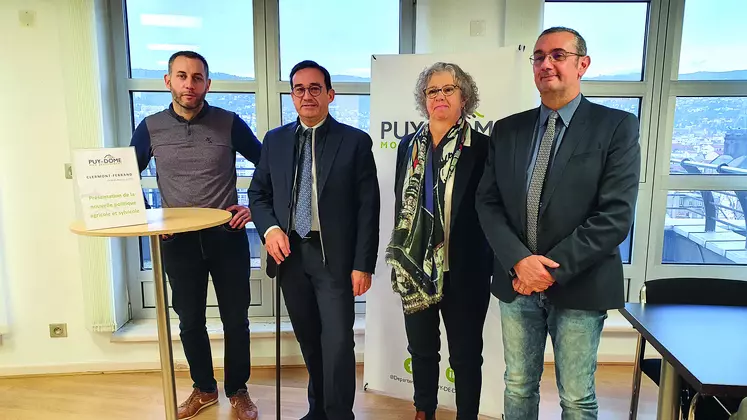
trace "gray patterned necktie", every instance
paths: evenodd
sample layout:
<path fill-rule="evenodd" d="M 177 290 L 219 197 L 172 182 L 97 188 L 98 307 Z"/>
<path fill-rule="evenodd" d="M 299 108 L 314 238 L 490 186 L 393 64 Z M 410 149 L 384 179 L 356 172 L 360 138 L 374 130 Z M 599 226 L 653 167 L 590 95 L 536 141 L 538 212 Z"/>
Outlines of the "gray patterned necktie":
<path fill-rule="evenodd" d="M 529 248 L 533 253 L 537 253 L 537 239 L 538 215 L 545 176 L 548 166 L 555 134 L 556 120 L 559 114 L 555 111 L 552 111 L 549 116 L 546 130 L 541 140 L 528 191 L 526 204 L 527 216 L 527 239 Z"/>
<path fill-rule="evenodd" d="M 311 230 L 311 212 L 312 190 L 312 129 L 308 128 L 302 134 L 301 154 L 300 159 L 301 170 L 298 182 L 298 192 L 294 217 L 295 229 L 299 236 L 306 237 Z"/>

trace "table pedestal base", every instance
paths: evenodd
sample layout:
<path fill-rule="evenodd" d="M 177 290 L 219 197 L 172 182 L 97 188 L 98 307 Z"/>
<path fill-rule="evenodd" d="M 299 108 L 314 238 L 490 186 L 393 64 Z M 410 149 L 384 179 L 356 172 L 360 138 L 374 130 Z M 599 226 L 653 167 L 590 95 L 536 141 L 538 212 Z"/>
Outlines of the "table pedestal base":
<path fill-rule="evenodd" d="M 662 360 L 661 377 L 659 387 L 657 411 L 657 420 L 678 420 L 680 411 L 680 393 L 681 379 L 672 365 L 665 360 Z"/>
<path fill-rule="evenodd" d="M 164 398 L 165 411 L 167 420 L 177 420 L 177 409 L 175 379 L 173 364 L 173 355 L 171 338 L 169 310 L 167 302 L 167 297 L 164 272 L 162 262 L 161 254 L 160 239 L 158 235 L 149 236 L 152 262 L 152 269 L 154 276 L 158 338 Z"/>

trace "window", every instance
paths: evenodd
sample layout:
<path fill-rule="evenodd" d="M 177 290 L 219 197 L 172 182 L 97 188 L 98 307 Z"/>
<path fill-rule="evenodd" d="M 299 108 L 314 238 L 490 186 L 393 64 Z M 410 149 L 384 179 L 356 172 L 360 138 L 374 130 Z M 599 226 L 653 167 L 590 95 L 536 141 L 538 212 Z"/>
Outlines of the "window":
<path fill-rule="evenodd" d="M 662 261 L 666 264 L 747 264 L 747 250 L 746 243 L 744 205 L 747 205 L 747 191 L 718 191 L 702 190 L 700 191 L 669 191 L 666 202 L 666 214 Z"/>
<path fill-rule="evenodd" d="M 632 113 L 637 117 L 640 118 L 640 98 L 627 98 L 621 97 L 617 98 L 611 97 L 586 97 L 590 101 L 602 105 Z"/>
<path fill-rule="evenodd" d="M 237 113 L 249 126 L 256 135 L 257 130 L 255 94 L 223 92 L 209 92 L 206 96 L 206 101 L 212 106 L 216 106 Z M 132 100 L 134 124 L 136 127 L 147 116 L 168 108 L 171 103 L 171 94 L 168 92 L 132 92 Z"/>
<path fill-rule="evenodd" d="M 544 16 L 544 28 L 559 26 L 569 27 L 578 31 L 587 43 L 587 52 L 591 58 L 591 64 L 583 80 L 596 81 L 641 81 L 643 76 L 644 52 L 649 4 L 645 2 L 552 2 L 548 1 L 545 5 Z"/>
<path fill-rule="evenodd" d="M 652 117 L 656 119 L 657 148 L 652 216 L 655 220 L 650 231 L 651 262 L 646 273 L 654 278 L 671 277 L 711 277 L 747 279 L 742 265 L 747 264 L 747 258 L 744 211 L 746 205 L 747 177 L 739 176 L 747 174 L 747 94 L 746 84 L 747 60 L 734 53 L 739 50 L 744 2 L 731 0 L 670 0 L 665 39 L 667 48 L 658 59 L 662 62 L 661 74 L 663 75 L 661 101 Z"/>
<path fill-rule="evenodd" d="M 296 119 L 287 82 L 292 66 L 302 60 L 313 59 L 330 70 L 337 95 L 330 107 L 330 114 L 340 122 L 369 131 L 370 117 L 369 81 L 371 56 L 375 54 L 397 54 L 400 49 L 400 10 L 403 6 L 399 0 L 372 2 L 277 0 L 277 10 L 271 2 L 260 0 L 216 0 L 207 8 L 184 4 L 177 0 L 124 0 L 121 8 L 113 7 L 115 33 L 113 50 L 122 52 L 123 58 L 116 58 L 118 76 L 123 82 L 118 84 L 118 103 L 126 104 L 119 115 L 120 130 L 119 146 L 128 146 L 132 131 L 147 116 L 166 109 L 172 100 L 163 80 L 171 53 L 182 50 L 192 50 L 204 55 L 209 64 L 212 83 L 206 100 L 212 105 L 236 112 L 261 140 L 266 130 Z M 147 237 L 126 243 L 128 266 L 134 275 L 129 285 L 133 293 L 132 302 L 134 317 L 155 317 L 149 306 L 152 282 L 150 251 Z M 273 315 L 272 282 L 264 273 L 264 253 L 259 234 L 252 224 L 247 229 L 251 252 L 252 312 L 256 315 Z M 237 154 L 236 168 L 238 177 L 237 186 L 240 204 L 247 205 L 246 191 L 254 171 L 253 165 Z M 142 184 L 148 200 L 155 208 L 161 205 L 155 162 L 151 161 L 143 176 Z M 366 299 L 358 298 L 355 311 L 363 313 Z M 315 22 L 316 31 L 307 31 L 308 22 Z M 219 315 L 209 307 L 208 316 Z M 211 290 L 208 301 L 215 301 Z"/>
<path fill-rule="evenodd" d="M 679 64 L 679 80 L 747 80 L 747 57 L 742 53 L 744 45 L 743 29 L 747 10 L 744 0 L 685 0 L 685 6 L 681 48 Z"/>
<path fill-rule="evenodd" d="M 162 79 L 171 54 L 181 50 L 192 50 L 204 55 L 210 66 L 210 78 L 216 80 L 254 80 L 253 11 L 252 1 L 240 0 L 213 0 L 208 7 L 200 3 L 186 3 L 180 0 L 126 0 L 127 29 L 130 58 L 130 72 L 132 78 Z"/>
<path fill-rule="evenodd" d="M 251 267 L 254 270 L 259 270 L 261 267 L 261 258 L 263 245 L 254 224 L 250 222 L 246 227 L 247 235 L 250 247 Z M 150 243 L 148 237 L 140 237 L 141 270 L 152 270 L 152 263 L 150 255 Z M 156 189 L 144 189 L 145 198 L 152 208 L 161 208 L 161 199 L 160 192 Z M 248 199 L 246 189 L 238 189 L 238 200 L 239 204 L 248 207 Z"/>
<path fill-rule="evenodd" d="M 397 54 L 399 50 L 399 0 L 354 1 L 342 0 L 279 0 L 280 38 L 280 79 L 287 81 L 293 66 L 303 60 L 312 59 L 326 68 L 331 74 L 332 81 L 343 82 L 370 82 L 370 63 L 372 54 Z M 309 30 L 309 24 L 313 24 L 313 30 Z"/>
<path fill-rule="evenodd" d="M 640 118 L 640 98 L 612 97 L 587 97 L 588 100 L 594 103 L 629 112 Z M 622 261 L 626 264 L 630 264 L 633 244 L 632 238 L 633 228 L 631 230 L 624 241 L 619 247 Z"/>
<path fill-rule="evenodd" d="M 370 119 L 370 97 L 367 95 L 336 95 L 334 100 L 329 106 L 330 115 L 338 121 L 365 131 L 369 131 Z M 282 124 L 286 124 L 295 120 L 298 117 L 293 104 L 292 98 L 290 94 L 284 94 L 282 97 Z"/>
<path fill-rule="evenodd" d="M 152 268 L 149 237 L 140 237 L 138 243 L 138 250 L 140 261 L 140 275 L 133 277 L 128 283 L 132 300 L 133 314 L 134 318 L 148 318 L 155 317 L 155 289 L 152 277 L 149 273 Z M 261 266 L 262 252 L 262 244 L 256 229 L 252 222 L 246 226 L 246 232 L 249 242 L 251 266 L 251 271 L 247 273 L 247 278 L 250 282 L 251 301 L 250 306 L 250 314 L 260 316 L 272 315 L 271 290 L 271 282 L 263 281 L 257 273 Z M 207 316 L 214 317 L 219 317 L 217 300 L 211 280 L 208 285 L 208 291 Z M 155 189 L 145 188 L 144 192 L 147 202 L 154 208 L 161 208 L 161 199 L 159 191 Z M 245 188 L 244 190 L 238 190 L 239 204 L 247 206 L 248 202 Z M 167 301 L 171 302 L 171 287 L 166 287 L 169 297 Z"/>
<path fill-rule="evenodd" d="M 267 83 L 255 72 L 255 29 L 254 24 L 255 2 L 248 0 L 218 0 L 211 3 L 209 8 L 186 5 L 176 0 L 126 0 L 120 10 L 114 9 L 114 15 L 121 13 L 122 23 L 115 23 L 122 36 L 116 40 L 115 51 L 127 51 L 126 60 L 119 60 L 118 76 L 124 81 L 119 95 L 127 105 L 120 115 L 120 146 L 128 146 L 132 131 L 147 116 L 166 109 L 172 100 L 163 79 L 168 69 L 168 60 L 175 51 L 191 50 L 202 54 L 208 62 L 211 87 L 206 99 L 209 104 L 237 113 L 261 140 L 260 126 L 266 126 L 266 105 L 258 110 L 256 93 L 260 82 Z M 150 253 L 148 238 L 141 238 L 126 245 L 129 271 L 133 274 L 128 282 L 134 317 L 155 317 L 155 312 L 149 307 L 149 296 L 153 295 Z M 251 279 L 252 303 L 250 314 L 269 315 L 273 314 L 271 281 L 263 275 L 263 252 L 260 237 L 251 223 L 247 228 L 251 257 L 251 272 L 246 275 Z M 236 168 L 239 204 L 248 205 L 246 191 L 255 167 L 237 152 Z M 161 207 L 161 201 L 156 179 L 156 163 L 152 160 L 143 174 L 144 193 L 153 207 Z M 218 316 L 217 310 L 208 308 L 208 316 Z M 211 288 L 207 301 L 216 302 Z"/>
<path fill-rule="evenodd" d="M 377 54 L 397 54 L 400 50 L 400 0 L 358 1 L 332 0 L 279 0 L 279 65 L 277 69 L 270 62 L 270 74 L 277 74 L 285 84 L 273 84 L 269 86 L 270 95 L 280 100 L 271 105 L 280 111 L 278 122 L 270 121 L 272 126 L 290 123 L 297 118 L 290 91 L 289 76 L 293 66 L 303 60 L 312 59 L 330 71 L 332 84 L 337 96 L 329 106 L 330 115 L 338 121 L 366 131 L 370 130 L 370 98 L 368 94 L 371 74 L 370 70 L 371 56 Z M 365 295 L 356 298 L 356 313 L 365 313 Z M 307 30 L 309 22 L 314 24 L 314 31 Z"/>
<path fill-rule="evenodd" d="M 206 101 L 212 106 L 216 106 L 237 113 L 249 126 L 257 136 L 257 120 L 255 98 L 255 94 L 224 92 L 209 92 L 206 96 Z M 134 126 L 137 127 L 145 117 L 168 108 L 171 103 L 171 94 L 167 92 L 132 92 L 132 103 Z M 237 175 L 249 177 L 253 176 L 254 165 L 237 153 Z M 152 159 L 147 169 L 143 172 L 143 176 L 155 176 L 155 163 Z"/>
<path fill-rule="evenodd" d="M 740 175 L 747 175 L 747 111 L 747 97 L 678 97 L 676 100 L 670 164 L 670 174 L 702 174 L 715 175 L 719 174 Z"/>

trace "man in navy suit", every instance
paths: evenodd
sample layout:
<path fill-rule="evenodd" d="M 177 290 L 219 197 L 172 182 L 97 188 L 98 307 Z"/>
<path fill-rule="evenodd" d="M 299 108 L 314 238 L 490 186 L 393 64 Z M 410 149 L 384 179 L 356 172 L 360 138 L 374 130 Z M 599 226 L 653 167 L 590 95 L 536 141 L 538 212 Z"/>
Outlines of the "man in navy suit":
<path fill-rule="evenodd" d="M 269 131 L 264 138 L 261 157 L 248 192 L 253 219 L 258 230 L 264 233 L 264 241 L 268 256 L 268 273 L 272 277 L 277 272 L 288 312 L 310 376 L 308 394 L 310 409 L 304 420 L 346 420 L 354 418 L 352 410 L 356 385 L 353 329 L 355 296 L 363 295 L 370 287 L 378 252 L 380 204 L 379 187 L 370 136 L 365 132 L 338 122 L 329 115 L 329 105 L 335 97 L 329 72 L 314 61 L 303 61 L 294 66 L 290 75 L 294 105 L 299 116 L 298 120 Z"/>

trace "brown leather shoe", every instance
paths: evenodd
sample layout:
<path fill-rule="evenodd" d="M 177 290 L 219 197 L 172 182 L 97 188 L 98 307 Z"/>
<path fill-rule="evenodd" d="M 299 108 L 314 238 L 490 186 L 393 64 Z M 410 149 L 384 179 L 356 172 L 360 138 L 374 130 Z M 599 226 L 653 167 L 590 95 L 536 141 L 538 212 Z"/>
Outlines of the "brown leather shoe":
<path fill-rule="evenodd" d="M 229 398 L 231 404 L 239 420 L 256 420 L 258 417 L 258 409 L 249 396 L 247 391 L 242 389 L 238 391 L 238 393 Z"/>
<path fill-rule="evenodd" d="M 201 392 L 198 388 L 194 388 L 191 394 L 178 408 L 178 420 L 184 420 L 191 419 L 194 417 L 203 409 L 218 402 L 218 392 L 210 393 Z"/>

